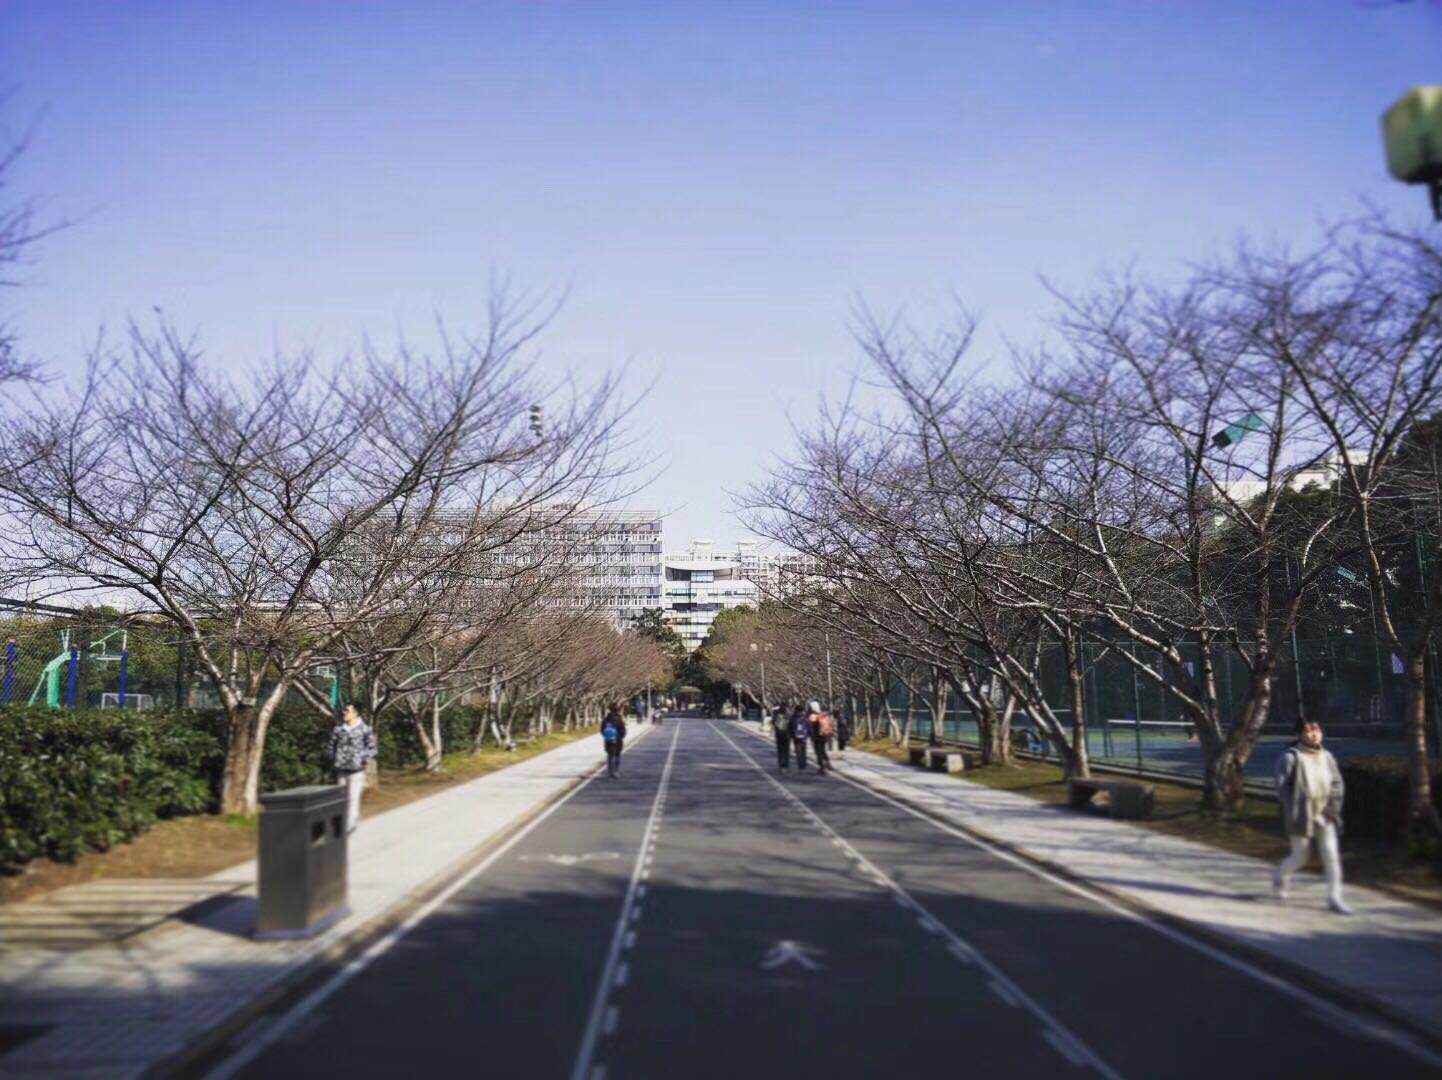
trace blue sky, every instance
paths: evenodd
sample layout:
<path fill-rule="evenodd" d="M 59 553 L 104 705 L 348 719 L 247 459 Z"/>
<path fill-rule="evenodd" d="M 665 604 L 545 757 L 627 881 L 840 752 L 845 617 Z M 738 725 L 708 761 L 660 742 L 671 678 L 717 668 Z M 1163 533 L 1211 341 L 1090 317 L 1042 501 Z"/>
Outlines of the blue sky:
<path fill-rule="evenodd" d="M 846 328 L 853 301 L 940 321 L 958 296 L 985 318 L 984 351 L 1037 336 L 1051 307 L 1038 275 L 1073 288 L 1123 263 L 1162 275 L 1246 236 L 1303 244 L 1367 200 L 1411 220 L 1425 214 L 1425 196 L 1385 177 L 1377 116 L 1411 84 L 1442 81 L 1442 13 L 1430 2 L 1375 9 L 1359 2 L 1195 3 L 561 3 L 82 3 L 0 1 L 0 73 L 14 89 L 2 116 L 13 129 L 44 113 L 14 186 L 77 222 L 39 247 L 26 288 L 0 296 L 34 356 L 71 371 L 99 328 L 158 307 L 202 336 L 213 359 L 243 367 L 280 345 L 340 352 L 366 331 L 383 340 L 402 326 L 423 340 L 437 314 L 458 328 L 478 323 L 493 272 L 534 290 L 567 291 L 567 304 L 544 341 L 544 363 L 586 371 L 630 361 L 639 383 L 655 380 L 640 429 L 668 470 L 638 503 L 668 512 L 668 542 L 740 536 L 726 492 L 758 478 L 824 393 L 840 391 L 858 361 Z"/>

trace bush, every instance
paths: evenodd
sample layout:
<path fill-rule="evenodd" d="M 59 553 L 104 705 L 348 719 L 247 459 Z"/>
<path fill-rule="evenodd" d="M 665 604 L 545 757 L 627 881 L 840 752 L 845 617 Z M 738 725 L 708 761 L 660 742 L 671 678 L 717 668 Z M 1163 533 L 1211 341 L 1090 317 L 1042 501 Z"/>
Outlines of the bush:
<path fill-rule="evenodd" d="M 0 707 L 0 869 L 13 868 L 37 857 L 70 860 L 88 850 L 102 850 L 140 834 L 162 818 L 216 810 L 225 747 L 224 715 L 214 711 L 121 712 L 112 710 L 62 712 L 39 707 Z M 333 781 L 326 751 L 332 721 L 304 706 L 278 710 L 267 732 L 259 789 L 263 792 Z M 380 765 L 402 769 L 425 761 L 412 724 L 392 714 L 380 722 L 378 736 Z M 457 706 L 443 714 L 444 747 L 450 752 L 470 745 L 480 718 L 479 709 Z"/>
<path fill-rule="evenodd" d="M 1344 828 L 1348 834 L 1397 843 L 1402 838 L 1406 822 L 1408 799 L 1407 761 L 1401 757 L 1371 756 L 1338 759 L 1346 788 L 1344 808 Z M 1442 765 L 1433 765 L 1431 777 L 1433 801 L 1442 812 Z"/>
<path fill-rule="evenodd" d="M 401 768 L 424 763 L 425 756 L 414 726 L 407 716 L 392 711 L 381 720 L 378 732 L 378 761 L 384 768 Z M 473 706 L 456 705 L 442 713 L 442 752 L 450 753 L 470 747 L 482 715 L 481 710 Z"/>
<path fill-rule="evenodd" d="M 185 715 L 172 713 L 64 712 L 12 708 L 0 710 L 0 866 L 13 867 L 40 856 L 68 860 L 89 849 L 105 849 L 147 829 L 159 818 L 204 811 L 213 807 L 215 795 L 206 774 L 219 766 L 220 744 Z"/>

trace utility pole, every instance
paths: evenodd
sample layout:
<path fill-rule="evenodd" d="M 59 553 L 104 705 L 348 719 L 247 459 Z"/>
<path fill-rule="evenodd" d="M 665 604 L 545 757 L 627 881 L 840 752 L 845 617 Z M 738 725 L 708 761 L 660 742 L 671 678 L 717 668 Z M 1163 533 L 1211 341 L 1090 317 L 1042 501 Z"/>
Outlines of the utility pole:
<path fill-rule="evenodd" d="M 825 635 L 825 655 L 827 686 L 827 712 L 834 712 L 834 700 L 832 678 L 832 664 L 829 631 Z"/>

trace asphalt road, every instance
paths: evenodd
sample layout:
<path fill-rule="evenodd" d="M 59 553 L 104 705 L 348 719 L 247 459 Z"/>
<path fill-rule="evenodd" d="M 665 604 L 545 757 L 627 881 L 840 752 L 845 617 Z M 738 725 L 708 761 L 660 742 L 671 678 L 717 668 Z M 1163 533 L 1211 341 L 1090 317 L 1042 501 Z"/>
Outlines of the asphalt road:
<path fill-rule="evenodd" d="M 960 838 L 840 778 L 778 773 L 770 746 L 731 721 L 673 720 L 625 754 L 622 776 L 591 780 L 502 857 L 386 951 L 352 972 L 318 1007 L 289 1024 L 255 1056 L 220 1071 L 249 1077 L 435 1074 L 566 1078 L 875 1076 L 1380 1077 L 1437 1075 L 1436 1067 L 1395 1040 L 1305 996 L 1301 997 Z"/>

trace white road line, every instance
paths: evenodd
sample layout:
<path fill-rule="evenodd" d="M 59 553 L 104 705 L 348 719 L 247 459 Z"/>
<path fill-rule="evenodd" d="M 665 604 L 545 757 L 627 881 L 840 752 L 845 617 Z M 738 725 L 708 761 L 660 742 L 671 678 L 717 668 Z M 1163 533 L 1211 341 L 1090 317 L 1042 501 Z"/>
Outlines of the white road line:
<path fill-rule="evenodd" d="M 1086 1064 L 1084 1057 L 1078 1053 L 1077 1048 L 1055 1031 L 1049 1030 L 1043 1033 L 1044 1038 L 1064 1057 L 1074 1065 L 1080 1067 Z"/>
<path fill-rule="evenodd" d="M 974 959 L 973 955 L 970 949 L 962 944 L 953 942 L 947 947 L 953 956 L 964 963 L 971 964 Z"/>
<path fill-rule="evenodd" d="M 603 1027 L 604 1035 L 608 1037 L 613 1035 L 618 1026 L 620 1017 L 620 1010 L 618 1006 L 612 1005 L 606 1009 Z"/>
<path fill-rule="evenodd" d="M 1363 1036 L 1383 1041 L 1405 1051 L 1434 1068 L 1442 1068 L 1442 1056 L 1413 1041 L 1411 1036 L 1380 1021 L 1357 1016 L 1296 985 L 1122 904 L 1093 889 L 1055 874 L 985 840 L 923 813 L 901 801 L 839 773 L 839 778 L 875 798 L 1012 865 L 1124 918 L 1144 926 L 1161 935 L 1300 1001 L 1334 1024 L 1339 1024 Z"/>
<path fill-rule="evenodd" d="M 617 968 L 613 981 L 614 987 L 624 987 L 627 983 L 629 979 L 629 964 L 623 961 Z"/>
<path fill-rule="evenodd" d="M 284 1037 L 346 984 L 413 930 L 418 925 L 471 883 L 601 775 L 599 769 L 535 818 L 488 856 L 373 944 L 285 1014 L 270 1028 L 249 1039 L 243 1049 L 207 1074 L 207 1080 L 228 1080 L 251 1063 L 280 1038 Z"/>
<path fill-rule="evenodd" d="M 596 988 L 587 1022 L 571 1074 L 572 1080 L 585 1080 L 590 1075 L 597 1041 L 605 1012 L 606 999 L 611 989 L 622 950 L 635 944 L 635 932 L 626 930 L 637 889 L 641 881 L 645 864 L 642 859 L 653 836 L 656 813 L 663 800 L 673 767 L 677 743 L 681 729 L 679 724 L 674 731 L 636 861 L 617 920 L 601 975 Z M 644 855 L 645 860 L 649 864 L 650 855 Z"/>
<path fill-rule="evenodd" d="M 643 884 L 638 886 L 636 893 L 636 899 L 639 901 L 645 898 L 647 890 L 647 886 Z"/>
<path fill-rule="evenodd" d="M 858 859 L 861 866 L 868 869 L 872 877 L 881 878 L 892 893 L 905 898 L 909 907 L 936 923 L 939 933 L 950 943 L 970 950 L 975 964 L 981 967 L 993 981 L 993 988 L 1003 987 L 1015 997 L 1017 1005 L 1032 1014 L 1042 1025 L 1044 1030 L 1054 1030 L 1066 1038 L 1085 1058 L 1085 1063 L 1110 1080 L 1121 1080 L 1120 1075 L 1095 1052 L 984 955 L 966 942 L 949 927 L 917 901 L 898 883 L 858 851 Z M 778 789 L 807 816 L 826 835 L 841 838 L 839 834 L 797 795 L 778 781 L 726 735 L 711 725 L 712 729 L 769 782 Z M 848 849 L 856 851 L 855 847 L 842 838 Z"/>
<path fill-rule="evenodd" d="M 1019 1003 L 1009 987 L 1005 984 L 993 978 L 988 984 L 988 988 L 997 996 L 1009 1005 L 1014 1007 L 1018 1006 Z"/>

